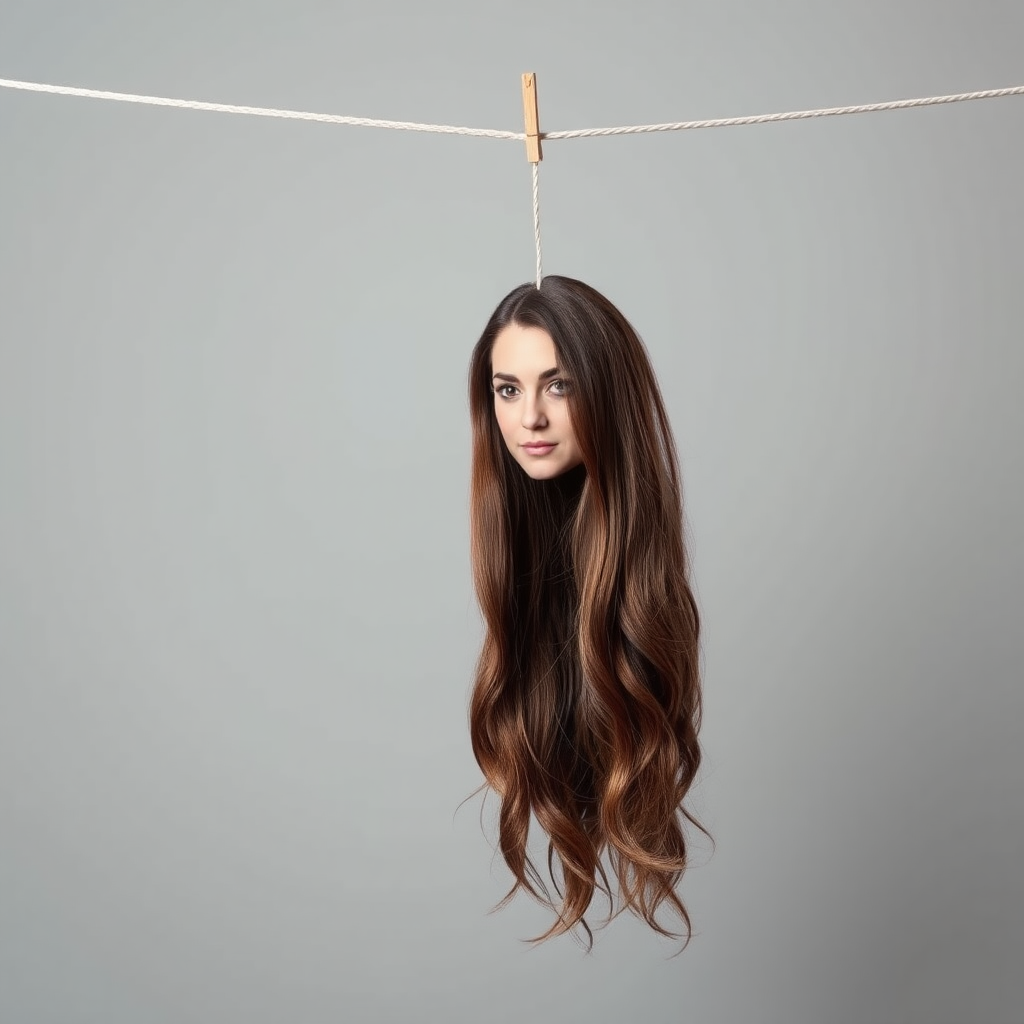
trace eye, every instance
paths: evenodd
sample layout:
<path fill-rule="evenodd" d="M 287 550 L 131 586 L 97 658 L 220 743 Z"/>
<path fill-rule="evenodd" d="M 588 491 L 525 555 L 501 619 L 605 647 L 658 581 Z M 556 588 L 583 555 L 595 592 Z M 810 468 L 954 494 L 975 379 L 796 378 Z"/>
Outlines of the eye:
<path fill-rule="evenodd" d="M 495 394 L 508 401 L 512 396 L 506 393 L 508 391 L 513 391 L 517 390 L 514 385 L 506 384 L 492 389 Z"/>
<path fill-rule="evenodd" d="M 562 379 L 559 379 L 552 382 L 550 388 L 555 389 L 554 394 L 560 397 L 567 395 L 571 389 L 570 382 Z"/>

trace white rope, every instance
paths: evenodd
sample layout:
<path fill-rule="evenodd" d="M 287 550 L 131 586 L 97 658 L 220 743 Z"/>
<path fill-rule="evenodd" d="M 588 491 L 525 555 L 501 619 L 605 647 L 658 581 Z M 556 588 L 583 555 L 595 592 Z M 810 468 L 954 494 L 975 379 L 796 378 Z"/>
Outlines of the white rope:
<path fill-rule="evenodd" d="M 817 109 L 741 117 L 600 129 L 590 129 L 545 133 L 541 136 L 544 141 L 590 137 L 620 135 L 757 124 L 820 117 L 910 108 L 1024 94 L 1024 86 L 886 102 L 865 105 Z"/>
<path fill-rule="evenodd" d="M 526 137 L 523 132 L 517 132 L 372 119 L 289 110 L 234 105 L 120 93 L 28 82 L 0 79 L 0 87 L 38 92 L 178 108 L 312 121 L 336 124 L 451 134 L 523 141 Z M 731 118 L 542 133 L 540 137 L 544 141 L 758 124 L 830 116 L 910 108 L 1024 94 L 1024 86 L 861 105 L 805 110 Z"/>
<path fill-rule="evenodd" d="M 531 163 L 532 173 L 533 212 L 536 253 L 536 287 L 540 290 L 542 279 L 542 259 L 539 206 L 539 162 Z"/>
<path fill-rule="evenodd" d="M 495 138 L 524 140 L 525 134 L 496 130 L 381 120 L 297 111 L 234 105 L 129 94 L 0 79 L 0 87 L 56 94 L 178 108 L 311 121 L 337 124 Z"/>
<path fill-rule="evenodd" d="M 524 141 L 525 133 L 372 119 L 289 110 L 244 106 L 129 94 L 37 83 L 0 79 L 0 87 L 46 93 L 177 108 L 300 120 L 345 125 L 394 129 Z M 853 106 L 815 109 L 731 118 L 556 132 L 540 134 L 544 141 L 746 125 L 919 107 L 1024 94 L 1024 86 Z M 532 163 L 533 212 L 536 253 L 536 287 L 540 289 L 542 278 L 542 259 L 539 208 L 539 175 L 537 163 Z"/>

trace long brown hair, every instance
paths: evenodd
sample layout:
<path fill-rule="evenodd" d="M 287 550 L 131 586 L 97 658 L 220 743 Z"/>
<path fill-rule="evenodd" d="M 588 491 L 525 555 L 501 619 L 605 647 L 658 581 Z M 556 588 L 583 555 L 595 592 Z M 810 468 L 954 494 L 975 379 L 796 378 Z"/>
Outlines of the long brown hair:
<path fill-rule="evenodd" d="M 655 918 L 663 903 L 678 914 L 690 939 L 691 919 L 675 889 L 688 862 L 684 823 L 698 824 L 682 804 L 700 765 L 699 614 L 689 583 L 677 452 L 664 404 L 645 346 L 627 320 L 604 296 L 576 279 L 550 276 L 514 289 L 496 308 L 472 353 L 468 384 L 472 426 L 471 553 L 474 582 L 487 632 L 476 668 L 470 711 L 471 746 L 487 783 L 499 796 L 499 848 L 516 882 L 498 906 L 502 907 L 522 888 L 554 911 L 557 919 L 534 943 L 581 927 L 592 945 L 593 934 L 584 916 L 597 890 L 610 899 L 609 921 L 627 908 L 663 935 L 679 938 Z M 503 441 L 493 409 L 491 351 L 498 332 L 510 324 L 544 329 L 554 341 L 560 373 L 570 381 L 568 412 L 583 464 L 551 480 L 534 480 L 516 463 Z M 527 851 L 531 813 L 548 836 L 548 872 L 560 901 L 555 903 Z M 616 888 L 622 905 L 613 909 Z"/>

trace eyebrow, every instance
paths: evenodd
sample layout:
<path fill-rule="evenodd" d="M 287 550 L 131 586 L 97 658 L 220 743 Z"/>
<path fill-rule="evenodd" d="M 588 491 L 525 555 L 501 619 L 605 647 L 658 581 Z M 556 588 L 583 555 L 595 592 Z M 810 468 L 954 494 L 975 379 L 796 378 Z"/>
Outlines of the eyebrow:
<path fill-rule="evenodd" d="M 499 379 L 514 383 L 520 383 L 519 379 L 513 375 L 504 373 L 494 373 L 491 379 Z M 555 367 L 545 371 L 539 375 L 538 379 L 542 381 L 555 376 L 559 373 L 559 369 Z"/>

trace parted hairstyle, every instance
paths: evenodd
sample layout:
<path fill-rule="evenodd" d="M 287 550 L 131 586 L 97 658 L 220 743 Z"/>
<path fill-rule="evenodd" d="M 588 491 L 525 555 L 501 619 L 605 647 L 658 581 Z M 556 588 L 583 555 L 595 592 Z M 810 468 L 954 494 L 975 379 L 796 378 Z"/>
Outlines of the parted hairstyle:
<path fill-rule="evenodd" d="M 682 805 L 700 765 L 699 613 L 689 582 L 678 457 L 662 397 L 645 346 L 623 315 L 600 293 L 576 279 L 550 276 L 515 289 L 498 305 L 471 355 L 469 397 L 472 426 L 471 555 L 474 583 L 486 630 L 476 669 L 469 713 L 472 749 L 488 785 L 499 797 L 498 846 L 515 880 L 499 909 L 523 889 L 555 912 L 556 920 L 534 943 L 581 928 L 590 947 L 594 936 L 585 916 L 596 890 L 609 898 L 608 922 L 628 908 L 664 936 L 680 938 L 655 916 L 663 904 L 680 918 L 689 942 L 691 920 L 676 890 L 687 863 L 686 823 L 705 831 Z M 569 416 L 583 464 L 549 480 L 534 480 L 515 462 L 502 437 L 493 407 L 491 351 L 497 334 L 509 324 L 544 329 L 554 341 L 560 375 L 568 379 Z M 559 900 L 555 901 L 527 851 L 531 814 L 548 836 L 548 872 Z"/>

